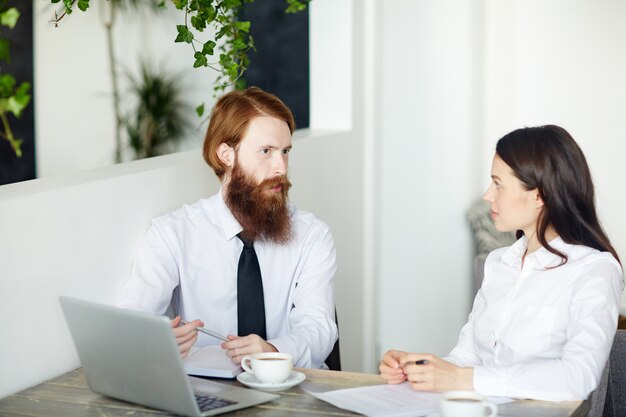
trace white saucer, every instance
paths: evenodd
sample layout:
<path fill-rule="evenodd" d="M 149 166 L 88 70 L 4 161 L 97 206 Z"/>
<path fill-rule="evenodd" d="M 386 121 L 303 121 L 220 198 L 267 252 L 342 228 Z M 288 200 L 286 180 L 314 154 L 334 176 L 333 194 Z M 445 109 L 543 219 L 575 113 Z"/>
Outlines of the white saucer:
<path fill-rule="evenodd" d="M 302 372 L 293 371 L 285 381 L 278 383 L 262 383 L 253 375 L 247 372 L 243 372 L 237 375 L 236 379 L 241 383 L 251 388 L 266 391 L 279 391 L 287 389 L 297 385 L 304 381 L 306 377 Z"/>

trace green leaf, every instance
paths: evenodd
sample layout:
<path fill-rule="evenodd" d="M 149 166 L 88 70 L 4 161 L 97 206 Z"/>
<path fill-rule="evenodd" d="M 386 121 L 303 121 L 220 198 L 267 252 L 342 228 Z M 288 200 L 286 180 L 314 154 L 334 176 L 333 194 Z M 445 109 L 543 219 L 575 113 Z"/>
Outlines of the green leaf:
<path fill-rule="evenodd" d="M 203 46 L 202 53 L 205 55 L 213 55 L 214 53 L 214 49 L 216 45 L 217 44 L 213 41 L 209 40 Z"/>
<path fill-rule="evenodd" d="M 194 53 L 194 55 L 195 61 L 193 67 L 196 68 L 204 66 L 208 66 L 208 59 L 202 52 L 198 51 Z"/>
<path fill-rule="evenodd" d="M 15 97 L 17 101 L 24 105 L 24 107 L 27 105 L 30 100 L 30 96 L 28 93 L 30 89 L 31 86 L 29 82 L 22 82 L 18 88 L 15 93 Z"/>
<path fill-rule="evenodd" d="M 240 22 L 235 22 L 235 27 L 239 30 L 247 33 L 248 31 L 249 33 L 250 25 L 250 21 L 242 21 Z"/>
<path fill-rule="evenodd" d="M 63 0 L 63 2 L 65 6 L 66 12 L 67 14 L 71 14 L 73 10 L 72 9 L 72 5 L 73 7 L 74 0 Z"/>
<path fill-rule="evenodd" d="M 285 13 L 289 14 L 292 13 L 296 13 L 305 9 L 310 0 L 287 0 L 288 7 L 287 8 L 285 12 Z"/>
<path fill-rule="evenodd" d="M 235 41 L 233 43 L 233 48 L 235 51 L 244 50 L 248 48 L 248 44 L 240 39 L 235 39 Z"/>
<path fill-rule="evenodd" d="M 195 110 L 198 116 L 201 117 L 204 113 L 204 103 L 198 106 L 197 106 Z"/>
<path fill-rule="evenodd" d="M 5 11 L 0 14 L 0 24 L 8 27 L 13 29 L 16 24 L 18 19 L 19 19 L 20 15 L 19 11 L 14 7 L 12 7 Z"/>
<path fill-rule="evenodd" d="M 212 23 L 215 19 L 217 15 L 217 10 L 211 5 L 206 8 L 206 15 L 207 23 Z"/>
<path fill-rule="evenodd" d="M 226 68 L 226 72 L 229 77 L 231 80 L 235 80 L 239 75 L 239 65 L 236 63 L 232 63 Z"/>
<path fill-rule="evenodd" d="M 8 40 L 4 39 L 5 38 L 0 38 L 0 60 L 3 60 L 7 62 L 10 62 L 10 55 L 9 44 Z"/>
<path fill-rule="evenodd" d="M 238 9 L 241 5 L 242 4 L 240 0 L 224 0 L 222 4 L 223 7 L 227 9 Z"/>
<path fill-rule="evenodd" d="M 224 35 L 232 29 L 232 25 L 228 24 L 224 24 L 215 35 L 215 39 L 217 40 L 221 39 Z"/>
<path fill-rule="evenodd" d="M 176 37 L 175 42 L 183 42 L 190 43 L 193 41 L 194 37 L 193 33 L 184 25 L 177 25 L 178 36 Z"/>
<path fill-rule="evenodd" d="M 84 12 L 85 11 L 88 9 L 90 4 L 89 3 L 90 0 L 78 0 L 78 1 L 77 5 L 80 10 Z"/>
<path fill-rule="evenodd" d="M 221 66 L 224 68 L 228 67 L 232 62 L 232 57 L 229 55 L 225 54 L 221 54 L 220 56 L 220 60 L 219 61 Z"/>
<path fill-rule="evenodd" d="M 15 95 L 10 97 L 6 101 L 6 111 L 12 112 L 16 117 L 20 117 L 23 110 L 28 104 L 30 100 L 30 96 L 28 93 L 29 87 L 30 89 L 30 84 L 26 82 L 23 82 L 16 91 Z"/>
<path fill-rule="evenodd" d="M 182 10 L 187 6 L 188 2 L 188 0 L 172 0 L 172 2 L 176 8 L 176 9 L 181 10 Z"/>
<path fill-rule="evenodd" d="M 16 81 L 12 75 L 8 74 L 3 74 L 5 75 L 0 76 L 0 97 L 5 98 L 11 97 L 13 94 L 14 88 Z"/>
<path fill-rule="evenodd" d="M 242 77 L 243 78 L 238 78 L 235 82 L 235 89 L 238 90 L 242 90 L 246 89 L 247 85 L 247 83 L 246 79 Z"/>
<path fill-rule="evenodd" d="M 206 27 L 206 20 L 200 16 L 192 16 L 190 20 L 193 27 L 199 31 L 202 32 Z"/>

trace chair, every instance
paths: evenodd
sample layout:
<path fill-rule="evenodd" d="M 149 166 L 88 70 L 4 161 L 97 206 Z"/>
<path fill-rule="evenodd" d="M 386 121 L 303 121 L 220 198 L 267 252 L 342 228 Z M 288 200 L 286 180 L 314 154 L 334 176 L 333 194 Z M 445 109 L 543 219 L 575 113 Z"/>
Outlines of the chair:
<path fill-rule="evenodd" d="M 626 384 L 626 330 L 617 330 L 610 355 L 609 361 L 608 384 L 606 391 L 606 399 L 604 404 L 602 417 L 622 417 L 626 416 L 626 390 L 623 389 Z M 590 417 L 593 415 L 589 414 Z"/>
<path fill-rule="evenodd" d="M 339 348 L 339 336 L 335 343 L 331 352 L 327 358 L 324 363 L 327 365 L 330 370 L 341 371 L 340 351 Z M 338 327 L 337 313 L 335 310 L 335 321 Z"/>
<path fill-rule="evenodd" d="M 606 394 L 607 396 L 608 379 L 610 363 L 610 357 L 606 364 L 600 379 L 598 386 L 589 396 L 588 400 L 590 404 L 590 409 L 586 416 L 587 417 L 602 417 L 605 404 Z"/>

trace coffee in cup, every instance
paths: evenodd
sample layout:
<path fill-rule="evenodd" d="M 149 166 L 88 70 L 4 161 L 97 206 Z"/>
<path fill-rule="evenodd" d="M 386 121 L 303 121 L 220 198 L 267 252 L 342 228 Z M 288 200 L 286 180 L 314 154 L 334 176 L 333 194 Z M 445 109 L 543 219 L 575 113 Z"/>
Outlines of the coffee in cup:
<path fill-rule="evenodd" d="M 495 416 L 497 411 L 496 405 L 489 403 L 485 396 L 475 391 L 451 391 L 443 393 L 440 403 L 442 417 L 480 417 Z"/>
<path fill-rule="evenodd" d="M 262 383 L 281 383 L 288 379 L 291 374 L 293 365 L 293 358 L 291 354 L 276 352 L 268 352 L 264 353 L 259 353 L 251 355 L 245 355 L 240 364 L 244 370 L 253 375 Z"/>

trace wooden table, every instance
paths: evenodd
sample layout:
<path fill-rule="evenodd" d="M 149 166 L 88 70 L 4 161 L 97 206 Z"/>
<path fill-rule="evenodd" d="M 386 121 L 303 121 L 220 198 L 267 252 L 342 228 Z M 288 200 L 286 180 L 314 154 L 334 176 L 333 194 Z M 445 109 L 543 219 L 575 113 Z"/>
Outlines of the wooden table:
<path fill-rule="evenodd" d="M 57 417 L 77 416 L 100 417 L 129 416 L 138 417 L 168 416 L 172 414 L 116 400 L 93 393 L 88 389 L 82 371 L 78 369 L 23 391 L 0 399 L 0 416 L 5 417 Z M 246 416 L 276 416 L 280 417 L 293 416 L 352 416 L 356 414 L 335 407 L 316 398 L 305 392 L 305 388 L 323 387 L 327 389 L 337 389 L 380 384 L 384 382 L 378 375 L 305 369 L 298 369 L 306 374 L 307 379 L 300 385 L 280 393 L 282 397 L 278 400 L 234 412 L 227 415 Z M 499 417 L 585 417 L 589 407 L 588 402 L 560 402 L 556 403 L 537 401 L 523 400 L 499 406 Z M 238 381 L 227 382 L 241 387 Z"/>

